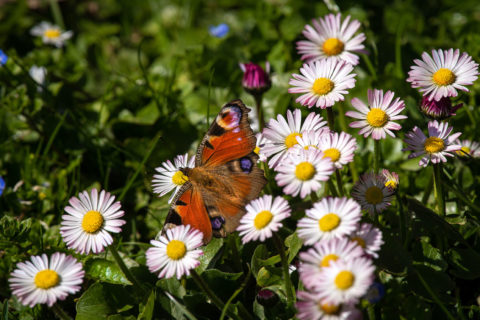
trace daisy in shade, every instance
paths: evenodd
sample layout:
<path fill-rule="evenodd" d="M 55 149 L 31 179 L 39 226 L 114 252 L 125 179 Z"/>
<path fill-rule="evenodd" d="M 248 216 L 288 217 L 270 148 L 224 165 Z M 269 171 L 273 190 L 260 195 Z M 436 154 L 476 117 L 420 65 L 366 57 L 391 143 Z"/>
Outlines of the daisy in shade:
<path fill-rule="evenodd" d="M 390 130 L 398 130 L 402 127 L 397 123 L 392 121 L 406 119 L 408 116 L 400 115 L 399 114 L 405 107 L 404 102 L 397 97 L 393 102 L 394 92 L 388 90 L 384 95 L 383 90 L 372 90 L 368 89 L 368 106 L 357 98 L 353 98 L 351 102 L 353 107 L 358 111 L 350 111 L 346 112 L 346 116 L 361 120 L 352 122 L 349 126 L 353 128 L 361 128 L 359 134 L 367 137 L 371 134 L 373 139 L 378 140 L 385 139 L 386 133 L 393 137 L 395 137 L 394 133 Z"/>
<path fill-rule="evenodd" d="M 413 88 L 420 88 L 420 92 L 430 100 L 439 100 L 443 97 L 453 97 L 457 96 L 457 89 L 468 92 L 467 85 L 472 85 L 478 76 L 478 64 L 474 62 L 472 58 L 466 53 L 460 55 L 460 51 L 457 49 L 440 50 L 432 50 L 432 56 L 425 52 L 422 55 L 422 60 L 414 59 L 416 65 L 411 67 L 407 81 L 410 82 Z"/>
<path fill-rule="evenodd" d="M 454 143 L 461 146 L 460 150 L 456 151 L 456 154 L 462 157 L 467 157 L 480 158 L 480 144 L 477 142 L 469 140 L 458 140 Z"/>
<path fill-rule="evenodd" d="M 318 298 L 318 294 L 305 291 L 298 291 L 297 296 L 299 301 L 296 304 L 297 313 L 296 316 L 299 320 L 362 320 L 362 313 L 351 304 L 339 304 L 337 305 L 325 302 Z"/>
<path fill-rule="evenodd" d="M 268 238 L 282 226 L 282 220 L 290 216 L 291 210 L 287 201 L 278 195 L 275 199 L 270 195 L 265 195 L 250 202 L 245 208 L 247 212 L 241 219 L 237 231 L 239 231 L 243 243 L 259 240 L 263 242 Z"/>
<path fill-rule="evenodd" d="M 306 216 L 298 221 L 297 228 L 297 232 L 300 238 L 304 241 L 305 245 L 311 245 L 323 240 L 327 240 L 335 238 L 341 238 L 350 234 L 357 228 L 357 224 L 361 217 L 361 212 L 359 204 L 352 199 L 342 198 L 337 198 L 330 197 L 324 198 L 319 202 L 313 204 L 313 208 L 306 211 Z"/>
<path fill-rule="evenodd" d="M 69 201 L 70 206 L 64 207 L 67 214 L 62 216 L 60 232 L 68 247 L 82 254 L 87 254 L 91 251 L 94 253 L 99 253 L 103 251 L 106 246 L 112 244 L 113 239 L 109 232 L 116 233 L 121 232 L 121 228 L 126 222 L 120 219 L 124 214 L 119 201 L 114 202 L 115 197 L 103 190 L 98 194 L 97 189 L 92 189 L 90 194 L 86 191 L 80 192 L 79 197 L 72 197 Z"/>
<path fill-rule="evenodd" d="M 389 188 L 393 191 L 396 191 L 398 187 L 399 182 L 399 178 L 398 174 L 394 172 L 390 172 L 390 171 L 386 169 L 382 169 L 382 174 L 385 180 L 385 186 Z"/>
<path fill-rule="evenodd" d="M 257 133 L 256 136 L 256 146 L 254 150 L 254 151 L 259 157 L 258 163 L 259 162 L 265 162 L 267 159 L 267 157 L 264 152 L 264 147 L 270 142 L 261 134 L 263 133 Z"/>
<path fill-rule="evenodd" d="M 274 169 L 283 159 L 286 155 L 287 151 L 298 143 L 297 138 L 299 135 L 300 137 L 307 131 L 318 131 L 325 127 L 326 123 L 320 115 L 313 113 L 315 112 L 310 113 L 302 124 L 301 112 L 298 108 L 293 111 L 287 110 L 287 119 L 280 115 L 277 116 L 277 120 L 273 119 L 270 120 L 267 126 L 263 131 L 263 135 L 268 141 L 263 149 L 263 151 L 267 157 L 273 156 L 269 162 L 269 166 Z"/>
<path fill-rule="evenodd" d="M 198 249 L 203 243 L 203 234 L 198 230 L 194 229 L 189 226 L 181 225 L 167 230 L 165 235 L 160 236 L 158 240 L 153 240 L 150 242 L 154 247 L 149 248 L 146 253 L 147 265 L 151 273 L 158 273 L 158 278 L 169 278 L 176 276 L 178 280 L 184 275 L 190 275 L 190 270 L 200 266 L 199 258 L 203 253 L 202 249 Z"/>
<path fill-rule="evenodd" d="M 447 161 L 446 156 L 453 157 L 453 152 L 460 150 L 462 146 L 455 142 L 462 133 L 452 133 L 453 128 L 449 126 L 447 122 L 439 122 L 435 120 L 428 123 L 428 129 L 429 137 L 427 138 L 421 130 L 415 126 L 412 131 L 406 133 L 404 141 L 408 146 L 401 151 L 406 151 L 410 150 L 414 152 L 408 156 L 409 159 L 423 155 L 419 163 L 420 166 L 426 167 L 430 161 L 435 164 Z"/>
<path fill-rule="evenodd" d="M 387 187 L 385 179 L 383 175 L 378 175 L 374 173 L 366 173 L 360 177 L 354 186 L 351 194 L 354 199 L 361 205 L 362 209 L 367 210 L 372 215 L 384 211 L 391 203 L 394 191 Z"/>
<path fill-rule="evenodd" d="M 334 164 L 337 169 L 341 169 L 346 164 L 353 161 L 354 153 L 357 148 L 357 143 L 355 138 L 348 134 L 344 132 L 339 133 L 335 133 L 325 134 L 321 136 L 320 142 L 318 146 L 320 150 L 324 153 L 324 157 L 329 157 Z"/>
<path fill-rule="evenodd" d="M 329 179 L 330 175 L 334 172 L 334 168 L 333 164 L 329 158 L 325 158 L 322 152 L 311 148 L 307 150 L 300 148 L 298 153 L 292 153 L 284 159 L 282 163 L 274 170 L 278 172 L 275 178 L 278 185 L 283 187 L 283 193 L 295 196 L 299 195 L 303 199 L 312 192 L 317 192 L 321 187 L 321 182 Z"/>
<path fill-rule="evenodd" d="M 307 150 L 311 148 L 318 150 L 319 148 L 320 140 L 323 135 L 330 132 L 331 131 L 327 128 L 323 128 L 317 131 L 309 131 L 305 132 L 302 136 L 297 136 L 297 143 L 294 147 L 289 149 L 290 152 L 298 153 L 297 147 L 298 148 L 299 148 Z"/>
<path fill-rule="evenodd" d="M 321 299 L 328 303 L 336 305 L 344 303 L 356 303 L 360 298 L 364 296 L 373 282 L 375 268 L 370 258 L 360 257 L 349 260 L 341 260 L 331 261 L 329 267 L 325 268 L 316 281 L 317 281 L 316 291 Z"/>
<path fill-rule="evenodd" d="M 168 160 L 155 169 L 158 174 L 153 175 L 152 185 L 154 193 L 156 193 L 161 197 L 167 194 L 171 191 L 175 189 L 168 201 L 170 203 L 179 189 L 183 186 L 184 183 L 188 181 L 188 177 L 185 175 L 181 169 L 186 168 L 193 168 L 195 164 L 195 157 L 189 158 L 188 154 L 175 156 L 174 163 Z"/>
<path fill-rule="evenodd" d="M 304 93 L 296 99 L 297 103 L 310 108 L 315 106 L 324 109 L 333 106 L 335 102 L 344 101 L 344 95 L 348 94 L 348 89 L 355 87 L 355 78 L 356 74 L 351 73 L 353 70 L 353 66 L 343 61 L 339 61 L 334 58 L 325 59 L 305 64 L 300 69 L 300 74 L 293 74 L 289 82 L 292 87 L 287 91 L 290 93 Z"/>
<path fill-rule="evenodd" d="M 365 253 L 371 257 L 378 258 L 378 254 L 377 253 L 380 249 L 384 242 L 382 238 L 382 232 L 377 228 L 370 224 L 366 223 L 362 223 L 360 226 L 350 237 L 351 240 L 356 242 L 363 249 Z"/>
<path fill-rule="evenodd" d="M 58 300 L 64 300 L 70 294 L 74 294 L 80 290 L 84 275 L 81 264 L 74 258 L 63 253 L 55 252 L 50 258 L 45 254 L 38 256 L 32 256 L 29 261 L 18 263 L 16 268 L 11 274 L 9 279 L 10 287 L 13 293 L 23 305 L 33 307 L 37 304 L 46 304 L 50 307 Z"/>
<path fill-rule="evenodd" d="M 363 32 L 354 36 L 360 26 L 360 22 L 356 20 L 350 21 L 350 16 L 347 16 L 343 22 L 341 22 L 341 15 L 339 12 L 337 15 L 329 14 L 322 18 L 312 21 L 313 27 L 307 24 L 302 33 L 309 41 L 304 40 L 297 42 L 297 47 L 298 53 L 302 55 L 301 59 L 309 62 L 324 59 L 330 57 L 345 61 L 353 66 L 359 64 L 359 57 L 351 52 L 364 52 L 364 47 L 363 42 L 366 38 Z"/>
<path fill-rule="evenodd" d="M 62 31 L 59 27 L 48 22 L 44 21 L 37 25 L 31 29 L 31 35 L 36 36 L 42 37 L 43 44 L 51 44 L 59 48 L 63 46 L 66 40 L 70 39 L 73 35 L 73 31 Z"/>
<path fill-rule="evenodd" d="M 331 260 L 335 261 L 339 259 L 347 260 L 363 256 L 364 252 L 357 242 L 352 241 L 346 237 L 335 238 L 315 243 L 314 247 L 305 252 L 300 252 L 300 258 L 302 262 L 299 269 L 300 278 L 307 289 L 315 290 L 316 280 L 325 267 L 329 266 Z"/>

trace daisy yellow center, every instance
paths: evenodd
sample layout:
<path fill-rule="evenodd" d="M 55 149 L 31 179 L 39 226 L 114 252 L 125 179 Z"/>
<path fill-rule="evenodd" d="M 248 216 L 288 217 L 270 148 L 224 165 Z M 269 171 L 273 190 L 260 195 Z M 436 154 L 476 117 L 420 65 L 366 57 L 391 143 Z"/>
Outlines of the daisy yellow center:
<path fill-rule="evenodd" d="M 386 182 L 385 185 L 387 187 L 392 189 L 396 189 L 397 185 L 396 181 L 392 180 L 390 180 Z"/>
<path fill-rule="evenodd" d="M 305 151 L 306 150 L 309 150 L 310 148 L 314 149 L 318 149 L 318 147 L 314 145 L 308 145 L 304 146 Z"/>
<path fill-rule="evenodd" d="M 256 146 L 254 150 L 254 152 L 258 155 L 260 152 L 260 147 Z"/>
<path fill-rule="evenodd" d="M 381 189 L 375 186 L 370 186 L 366 191 L 365 197 L 367 202 L 374 205 L 381 203 L 383 200 L 383 194 Z"/>
<path fill-rule="evenodd" d="M 257 230 L 260 230 L 264 228 L 270 223 L 273 218 L 273 214 L 269 211 L 266 210 L 259 212 L 256 216 L 254 220 L 254 225 Z"/>
<path fill-rule="evenodd" d="M 328 254 L 330 255 L 326 255 L 322 260 L 320 265 L 322 266 L 320 267 L 328 267 L 330 265 L 330 261 L 334 261 L 338 260 L 339 257 L 337 255 L 333 254 Z"/>
<path fill-rule="evenodd" d="M 302 135 L 301 133 L 293 132 L 294 133 L 290 133 L 285 139 L 285 145 L 288 149 L 292 147 L 297 144 L 298 144 L 297 137 L 298 136 L 302 137 Z"/>
<path fill-rule="evenodd" d="M 469 147 L 465 146 L 462 146 L 460 150 L 456 151 L 457 154 L 461 156 L 465 156 L 465 154 L 470 154 L 470 150 L 471 151 Z"/>
<path fill-rule="evenodd" d="M 430 154 L 440 152 L 444 150 L 444 140 L 440 138 L 436 137 L 430 137 L 426 139 L 424 143 L 424 150 L 428 153 Z"/>
<path fill-rule="evenodd" d="M 168 244 L 166 250 L 167 255 L 170 259 L 174 260 L 178 260 L 184 257 L 187 251 L 184 242 L 183 242 L 179 240 L 171 240 Z"/>
<path fill-rule="evenodd" d="M 355 277 L 353 273 L 349 271 L 345 270 L 339 272 L 335 278 L 334 282 L 338 289 L 342 290 L 346 290 L 350 288 L 353 284 L 355 280 Z"/>
<path fill-rule="evenodd" d="M 344 43 L 340 40 L 337 38 L 328 38 L 323 44 L 322 48 L 325 54 L 329 56 L 332 56 L 340 54 L 344 49 Z"/>
<path fill-rule="evenodd" d="M 314 176 L 316 172 L 315 168 L 311 163 L 307 162 L 300 162 L 296 167 L 295 171 L 295 175 L 299 180 L 306 181 L 311 180 Z"/>
<path fill-rule="evenodd" d="M 371 126 L 377 128 L 382 127 L 387 123 L 388 119 L 388 115 L 382 110 L 378 108 L 373 108 L 368 112 L 367 117 L 367 121 L 370 125 Z"/>
<path fill-rule="evenodd" d="M 187 176 L 181 171 L 177 171 L 172 177 L 172 181 L 175 185 L 180 186 L 178 185 L 182 185 L 185 183 L 189 180 L 188 176 Z"/>
<path fill-rule="evenodd" d="M 326 78 L 320 77 L 322 78 L 317 78 L 314 82 L 312 89 L 316 95 L 323 95 L 327 94 L 333 90 L 334 86 L 334 82 L 327 78 Z"/>
<path fill-rule="evenodd" d="M 358 237 L 354 237 L 350 240 L 357 242 L 357 244 L 363 248 L 367 247 L 366 246 L 365 242 L 363 238 L 356 236 Z"/>
<path fill-rule="evenodd" d="M 326 314 L 331 315 L 336 314 L 339 310 L 340 306 L 338 305 L 323 303 L 325 304 L 319 304 L 319 306 L 322 312 Z"/>
<path fill-rule="evenodd" d="M 334 162 L 338 161 L 341 155 L 340 151 L 338 149 L 334 148 L 330 148 L 326 150 L 325 149 L 323 158 L 327 157 L 331 158 L 331 161 Z"/>
<path fill-rule="evenodd" d="M 104 219 L 100 212 L 93 210 L 91 210 L 86 213 L 83 218 L 82 223 L 82 228 L 85 232 L 90 233 L 92 234 L 96 232 L 102 227 L 104 220 Z"/>
<path fill-rule="evenodd" d="M 44 289 L 48 289 L 54 287 L 58 285 L 60 281 L 60 278 L 57 272 L 53 270 L 47 269 L 40 271 L 35 275 L 34 282 L 37 288 Z"/>
<path fill-rule="evenodd" d="M 325 215 L 320 219 L 319 220 L 319 227 L 321 231 L 326 232 L 330 231 L 336 228 L 337 228 L 341 221 L 339 217 L 334 213 L 329 213 Z"/>
<path fill-rule="evenodd" d="M 48 29 L 44 31 L 44 36 L 50 39 L 55 39 L 59 37 L 60 37 L 60 31 L 56 29 Z"/>
<path fill-rule="evenodd" d="M 450 70 L 446 68 L 441 68 L 435 72 L 432 77 L 433 81 L 438 85 L 440 86 L 444 86 L 452 84 L 456 79 L 456 77 L 454 73 Z"/>

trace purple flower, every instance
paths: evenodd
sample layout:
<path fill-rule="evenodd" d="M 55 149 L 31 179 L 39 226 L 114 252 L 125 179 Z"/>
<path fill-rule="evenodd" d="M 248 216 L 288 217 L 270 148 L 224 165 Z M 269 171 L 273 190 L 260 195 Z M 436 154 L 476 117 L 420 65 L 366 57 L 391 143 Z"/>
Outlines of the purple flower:
<path fill-rule="evenodd" d="M 443 120 L 455 115 L 455 111 L 464 106 L 461 103 L 457 105 L 453 106 L 451 101 L 449 97 L 444 97 L 437 101 L 433 100 L 428 100 L 428 98 L 424 96 L 421 103 L 420 108 L 421 112 L 428 117 L 435 120 Z"/>
<path fill-rule="evenodd" d="M 269 74 L 270 72 L 270 66 L 267 61 L 265 70 L 259 65 L 254 63 L 248 62 L 250 63 L 239 63 L 240 67 L 244 73 L 242 85 L 247 92 L 253 95 L 257 95 L 261 94 L 270 89 L 271 85 L 271 82 Z"/>

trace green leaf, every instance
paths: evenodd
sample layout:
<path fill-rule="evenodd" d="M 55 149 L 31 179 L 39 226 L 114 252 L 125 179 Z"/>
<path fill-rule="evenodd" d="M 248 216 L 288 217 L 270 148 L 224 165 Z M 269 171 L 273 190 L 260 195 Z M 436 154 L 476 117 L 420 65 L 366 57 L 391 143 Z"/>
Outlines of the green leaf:
<path fill-rule="evenodd" d="M 450 273 L 459 278 L 468 280 L 472 280 L 480 277 L 480 254 L 472 249 L 463 249 L 458 248 L 448 251 L 448 257 L 451 267 Z"/>
<path fill-rule="evenodd" d="M 200 257 L 200 266 L 196 268 L 197 273 L 201 274 L 203 272 L 208 268 L 206 267 L 213 267 L 218 259 L 219 257 L 217 255 L 222 247 L 223 247 L 223 239 L 221 238 L 213 238 L 209 243 L 208 245 L 203 248 L 203 250 L 204 254 Z"/>
<path fill-rule="evenodd" d="M 153 289 L 147 299 L 146 303 L 144 304 L 140 304 L 139 307 L 139 314 L 137 318 L 137 320 L 151 320 L 153 316 L 155 299 L 155 292 Z"/>
<path fill-rule="evenodd" d="M 289 248 L 288 255 L 288 262 L 291 263 L 291 262 L 295 257 L 298 253 L 303 245 L 303 243 L 296 232 L 295 232 L 289 236 L 285 239 L 285 246 Z"/>
<path fill-rule="evenodd" d="M 262 267 L 259 271 L 257 275 L 257 284 L 261 287 L 266 287 L 276 285 L 280 286 L 283 285 L 283 274 L 281 269 L 279 268 L 267 267 Z"/>
<path fill-rule="evenodd" d="M 409 268 L 409 272 L 406 279 L 410 288 L 416 293 L 421 296 L 430 300 L 433 299 L 431 295 L 422 283 L 418 276 L 416 272 L 418 272 L 430 288 L 440 300 L 446 303 L 455 303 L 455 298 L 448 293 L 455 288 L 455 284 L 445 272 L 437 271 L 429 267 L 422 265 L 417 265 L 413 268 Z"/>
<path fill-rule="evenodd" d="M 429 243 L 427 241 L 428 238 L 422 237 L 421 241 L 416 243 L 417 244 L 414 249 L 415 261 L 416 262 L 422 263 L 427 266 L 437 271 L 444 271 L 447 269 L 448 265 L 444 260 L 440 252 L 440 250 L 434 247 Z"/>
<path fill-rule="evenodd" d="M 251 262 L 252 273 L 257 279 L 257 275 L 259 271 L 263 266 L 263 260 L 267 258 L 268 256 L 268 250 L 264 244 L 262 244 L 258 246 L 257 247 L 252 255 Z"/>
<path fill-rule="evenodd" d="M 101 280 L 99 281 L 115 284 L 120 284 L 131 285 L 131 283 L 125 276 L 121 270 L 116 263 L 105 259 L 91 259 L 86 262 L 85 269 L 87 275 L 96 280 Z"/>

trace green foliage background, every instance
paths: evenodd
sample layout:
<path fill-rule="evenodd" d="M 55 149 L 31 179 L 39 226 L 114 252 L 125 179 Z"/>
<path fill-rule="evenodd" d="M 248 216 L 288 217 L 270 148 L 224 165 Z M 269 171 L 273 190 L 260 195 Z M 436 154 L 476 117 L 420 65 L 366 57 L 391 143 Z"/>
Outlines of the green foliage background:
<path fill-rule="evenodd" d="M 108 254 L 78 258 L 85 263 L 87 274 L 84 291 L 60 304 L 71 314 L 77 311 L 77 319 L 162 319 L 187 317 L 218 318 L 219 314 L 190 279 L 182 287 L 177 280 L 157 280 L 146 270 L 144 253 L 150 240 L 160 231 L 168 209 L 167 198 L 156 198 L 150 189 L 155 167 L 178 154 L 193 151 L 211 119 L 225 102 L 239 97 L 251 107 L 254 99 L 242 91 L 239 62 L 271 62 L 273 87 L 263 98 L 267 119 L 299 106 L 287 92 L 290 75 L 297 72 L 302 64 L 294 47 L 305 24 L 330 12 L 324 2 L 276 0 L 168 1 L 64 1 L 57 3 L 61 14 L 56 14 L 54 2 L 18 0 L 0 2 L 0 47 L 10 56 L 7 64 L 0 68 L 0 173 L 8 185 L 0 199 L 0 298 L 3 302 L 3 319 L 46 319 L 54 316 L 47 307 L 25 308 L 10 296 L 7 280 L 16 263 L 43 252 L 67 251 L 58 231 L 61 215 L 70 197 L 93 187 L 107 189 L 121 199 L 128 222 L 118 240 L 119 248 L 137 275 L 155 289 L 145 296 L 133 291 Z M 477 298 L 480 294 L 479 209 L 478 191 L 480 187 L 478 161 L 451 160 L 446 169 L 448 175 L 447 220 L 440 219 L 433 211 L 433 195 L 429 197 L 431 168 L 422 169 L 402 151 L 402 140 L 388 138 L 383 144 L 383 166 L 400 174 L 399 202 L 407 213 L 410 238 L 400 239 L 396 204 L 386 213 L 383 220 L 385 244 L 377 264 L 388 294 L 373 307 L 378 319 L 443 319 L 449 313 L 459 319 L 477 319 L 480 315 Z M 355 96 L 366 100 L 367 88 L 390 89 L 405 100 L 408 119 L 402 122 L 403 133 L 417 125 L 426 129 L 426 120 L 416 108 L 421 96 L 405 82 L 409 68 L 422 52 L 437 48 L 459 48 L 480 62 L 480 3 L 476 1 L 371 1 L 339 1 L 341 12 L 359 20 L 367 37 L 366 46 L 369 52 L 355 69 L 358 81 L 344 102 L 333 107 L 337 115 L 337 128 L 356 135 L 359 145 L 352 172 L 354 178 L 371 168 L 373 144 L 345 126 L 340 111 L 350 110 L 350 99 Z M 272 244 L 250 244 L 242 247 L 240 257 L 232 250 L 240 244 L 237 236 L 213 241 L 209 246 L 201 268 L 206 281 L 223 297 L 229 297 L 239 288 L 245 287 L 231 303 L 238 309 L 240 301 L 259 318 L 291 318 L 295 311 L 285 307 L 278 256 Z M 469 93 L 459 97 L 464 106 L 451 121 L 455 131 L 463 132 L 462 138 L 478 140 L 480 114 L 477 107 L 480 84 L 478 80 Z M 55 22 L 74 32 L 74 36 L 61 50 L 44 44 L 29 34 L 31 28 L 43 20 Z M 259 287 L 269 287 L 280 296 L 277 307 L 265 307 L 253 300 Z M 32 64 L 48 68 L 47 82 L 41 91 L 27 73 Z M 208 26 L 226 22 L 231 30 L 223 40 L 208 35 Z M 291 204 L 299 206 L 281 234 L 284 239 L 295 230 L 295 220 L 304 212 L 297 199 Z M 286 240 L 292 262 L 299 249 L 298 239 L 292 236 Z M 250 263 L 252 277 L 248 277 L 246 262 Z M 282 192 L 271 183 L 276 195 Z M 354 181 L 347 181 L 346 188 L 350 189 Z"/>

